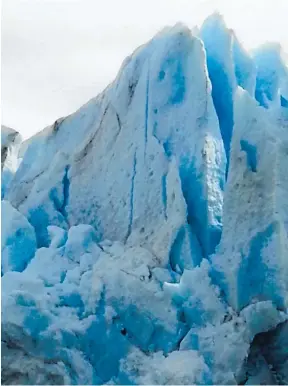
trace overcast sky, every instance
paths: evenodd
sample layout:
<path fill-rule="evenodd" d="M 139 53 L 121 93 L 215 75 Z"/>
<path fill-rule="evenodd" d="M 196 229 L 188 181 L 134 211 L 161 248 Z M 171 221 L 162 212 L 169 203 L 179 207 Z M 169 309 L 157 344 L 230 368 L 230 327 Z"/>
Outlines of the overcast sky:
<path fill-rule="evenodd" d="M 201 24 L 206 17 L 217 9 L 224 15 L 227 25 L 234 30 L 247 49 L 251 49 L 266 41 L 279 41 L 288 54 L 288 0 L 146 0 L 2 0 L 2 87 L 2 123 L 18 130 L 26 138 L 48 125 L 58 118 L 74 111 L 92 97 L 98 94 L 115 76 L 122 62 L 135 48 L 149 39 L 163 26 L 182 21 L 190 27 Z"/>

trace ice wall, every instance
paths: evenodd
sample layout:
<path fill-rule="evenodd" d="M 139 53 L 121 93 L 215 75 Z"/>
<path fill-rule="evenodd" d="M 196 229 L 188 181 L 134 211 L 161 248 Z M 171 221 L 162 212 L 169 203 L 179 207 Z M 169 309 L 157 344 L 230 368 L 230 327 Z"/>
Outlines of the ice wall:
<path fill-rule="evenodd" d="M 213 259 L 214 263 L 224 290 L 230 303 L 235 309 L 239 310 L 255 301 L 272 300 L 277 307 L 285 310 L 287 306 L 287 254 L 288 250 L 287 237 L 288 205 L 286 194 L 288 187 L 288 180 L 285 168 L 288 152 L 287 131 L 285 127 L 277 126 L 269 118 L 268 113 L 260 107 L 246 92 L 240 90 L 237 94 L 237 108 L 235 112 L 235 125 L 231 151 L 229 176 L 226 188 L 223 218 L 223 233 L 217 255 Z"/>
<path fill-rule="evenodd" d="M 52 224 L 63 227 L 84 223 L 92 224 L 102 236 L 111 239 L 149 244 L 165 265 L 173 244 L 182 243 L 183 235 L 194 244 L 193 254 L 201 253 L 194 261 L 198 261 L 213 252 L 220 238 L 224 173 L 226 161 L 216 113 L 211 96 L 211 87 L 205 64 L 205 54 L 202 42 L 191 34 L 185 26 L 178 25 L 160 33 L 147 44 L 139 49 L 125 61 L 115 82 L 100 95 L 71 116 L 55 124 L 32 141 L 26 152 L 13 182 L 9 198 L 14 206 L 24 213 L 37 230 L 38 246 L 47 245 L 47 226 Z M 37 163 L 31 161 L 37 157 Z"/>
<path fill-rule="evenodd" d="M 99 95 L 70 116 L 61 119 L 21 145 L 19 156 L 23 158 L 5 193 L 2 203 L 2 350 L 2 384 L 216 384 L 287 383 L 287 268 L 288 180 L 286 170 L 288 151 L 288 77 L 278 49 L 271 45 L 250 56 L 218 14 L 214 14 L 193 34 L 182 24 L 166 28 L 125 60 L 116 79 Z"/>

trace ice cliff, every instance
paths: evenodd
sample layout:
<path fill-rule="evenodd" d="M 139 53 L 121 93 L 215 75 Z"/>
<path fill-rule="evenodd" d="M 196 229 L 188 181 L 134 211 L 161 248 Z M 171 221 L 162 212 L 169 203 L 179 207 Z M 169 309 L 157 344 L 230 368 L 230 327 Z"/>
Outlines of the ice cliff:
<path fill-rule="evenodd" d="M 125 60 L 116 79 L 99 95 L 70 116 L 60 119 L 22 145 L 15 134 L 2 130 L 2 384 L 284 384 L 288 382 L 288 329 L 287 325 L 288 285 L 288 174 L 286 168 L 288 157 L 288 73 L 278 45 L 265 45 L 251 55 L 246 52 L 231 30 L 227 29 L 221 16 L 214 14 L 205 21 L 201 29 L 194 34 L 181 24 L 163 30 Z M 14 161 L 8 179 L 4 174 L 10 157 Z"/>

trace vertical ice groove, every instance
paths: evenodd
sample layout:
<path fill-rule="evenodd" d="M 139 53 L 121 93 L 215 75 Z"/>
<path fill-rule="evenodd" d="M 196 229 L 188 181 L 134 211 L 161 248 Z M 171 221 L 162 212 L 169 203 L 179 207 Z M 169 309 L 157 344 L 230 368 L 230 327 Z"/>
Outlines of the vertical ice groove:
<path fill-rule="evenodd" d="M 137 152 L 136 149 L 134 155 L 133 159 L 132 170 L 130 193 L 130 198 L 129 205 L 130 203 L 129 210 L 129 220 L 127 233 L 125 239 L 127 241 L 131 233 L 132 229 L 133 220 L 134 208 L 134 188 L 136 173 L 137 160 L 136 153 Z"/>
<path fill-rule="evenodd" d="M 145 130 L 144 136 L 145 142 L 144 147 L 145 145 L 145 155 L 146 153 L 147 142 L 148 136 L 148 132 L 149 114 L 149 69 L 148 67 L 146 86 L 145 103 L 145 126 L 144 130 Z"/>

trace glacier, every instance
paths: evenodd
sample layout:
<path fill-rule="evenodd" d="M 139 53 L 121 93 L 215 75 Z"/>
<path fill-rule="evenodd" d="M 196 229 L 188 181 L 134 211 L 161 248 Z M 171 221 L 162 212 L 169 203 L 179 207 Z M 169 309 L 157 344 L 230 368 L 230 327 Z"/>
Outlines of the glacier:
<path fill-rule="evenodd" d="M 1 126 L 2 200 L 2 262 L 2 384 L 284 384 L 288 382 L 288 198 L 288 175 L 286 169 L 288 154 L 288 71 L 278 44 L 266 44 L 252 53 L 247 52 L 219 14 L 212 14 L 199 29 L 191 30 L 181 23 L 164 29 L 126 58 L 116 78 L 104 91 L 74 113 L 57 121 L 26 141 L 14 130 Z"/>

